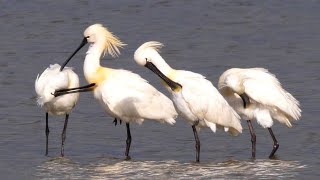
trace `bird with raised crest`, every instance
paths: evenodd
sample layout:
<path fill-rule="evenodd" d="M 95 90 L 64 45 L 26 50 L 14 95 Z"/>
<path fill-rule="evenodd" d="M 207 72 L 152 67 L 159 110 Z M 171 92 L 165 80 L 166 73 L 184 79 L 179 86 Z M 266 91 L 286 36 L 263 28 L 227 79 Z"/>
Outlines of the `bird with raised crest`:
<path fill-rule="evenodd" d="M 177 116 L 177 113 L 171 100 L 163 94 L 157 90 L 144 79 L 139 76 L 139 75 L 127 70 L 119 69 L 114 69 L 106 67 L 101 67 L 100 62 L 101 58 L 106 54 L 116 57 L 120 54 L 119 48 L 123 47 L 125 44 L 123 43 L 105 27 L 100 24 L 95 24 L 88 27 L 84 32 L 84 38 L 81 44 L 76 50 L 65 62 L 63 66 L 67 64 L 70 60 L 85 44 L 89 43 L 91 44 L 86 54 L 84 62 L 84 75 L 86 79 L 90 84 L 87 86 L 74 89 L 68 89 L 56 91 L 55 95 L 57 96 L 69 93 L 77 92 L 80 90 L 92 90 L 95 98 L 99 101 L 106 112 L 111 116 L 115 118 L 115 125 L 117 120 L 124 121 L 126 125 L 127 132 L 126 149 L 125 153 L 126 159 L 130 159 L 129 153 L 131 142 L 131 136 L 129 123 L 134 122 L 141 124 L 146 119 L 154 120 L 167 123 L 173 125 Z"/>
<path fill-rule="evenodd" d="M 172 96 L 172 100 L 178 112 L 192 127 L 196 143 L 196 162 L 199 162 L 200 156 L 200 141 L 198 135 L 200 128 L 208 127 L 215 133 L 217 128 L 221 128 L 233 135 L 237 135 L 242 132 L 242 127 L 240 123 L 240 118 L 237 114 L 213 85 L 210 81 L 200 74 L 189 71 L 181 70 L 176 70 L 169 66 L 159 53 L 159 49 L 163 46 L 161 42 L 151 41 L 143 44 L 135 51 L 134 56 L 135 61 L 140 65 L 148 68 L 156 74 L 163 80 L 166 87 Z"/>

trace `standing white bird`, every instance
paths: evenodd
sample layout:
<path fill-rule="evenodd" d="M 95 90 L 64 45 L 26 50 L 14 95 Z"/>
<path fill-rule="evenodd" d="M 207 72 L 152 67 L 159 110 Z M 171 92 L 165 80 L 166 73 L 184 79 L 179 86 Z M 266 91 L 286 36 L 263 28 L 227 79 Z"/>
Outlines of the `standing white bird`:
<path fill-rule="evenodd" d="M 71 94 L 66 95 L 58 97 L 54 97 L 53 93 L 57 90 L 61 89 L 79 87 L 79 79 L 77 74 L 73 72 L 71 68 L 67 68 L 63 69 L 58 64 L 54 64 L 49 66 L 40 76 L 38 74 L 35 84 L 35 90 L 38 97 L 37 101 L 38 105 L 44 108 L 46 112 L 46 128 L 45 132 L 46 136 L 46 155 L 48 155 L 48 138 L 49 134 L 48 119 L 48 114 L 53 115 L 65 115 L 65 120 L 64 127 L 62 133 L 61 156 L 64 156 L 64 144 L 66 137 L 66 130 L 68 122 L 69 115 L 71 111 L 74 107 L 77 102 L 79 97 L 79 93 Z"/>
<path fill-rule="evenodd" d="M 202 75 L 188 71 L 180 70 L 176 70 L 170 67 L 160 55 L 159 50 L 163 45 L 159 42 L 151 41 L 143 44 L 135 51 L 134 58 L 139 65 L 147 67 L 156 74 L 164 81 L 167 88 L 172 95 L 172 99 L 179 114 L 192 125 L 193 130 L 196 143 L 196 161 L 199 162 L 200 150 L 200 142 L 197 131 L 198 130 L 203 127 L 208 127 L 215 133 L 217 127 L 221 128 L 233 135 L 237 135 L 242 132 L 242 128 L 239 115 L 231 108 L 227 102 L 213 85 Z"/>
<path fill-rule="evenodd" d="M 85 88 L 86 90 L 90 86 L 94 92 L 94 96 L 101 104 L 108 114 L 117 119 L 125 121 L 127 130 L 126 150 L 125 155 L 127 159 L 130 159 L 129 152 L 131 141 L 131 136 L 129 123 L 134 122 L 141 124 L 146 119 L 154 120 L 168 123 L 172 125 L 176 122 L 177 113 L 171 100 L 153 87 L 144 79 L 138 75 L 126 70 L 103 67 L 100 64 L 100 58 L 104 56 L 107 53 L 114 57 L 120 54 L 118 48 L 126 45 L 104 27 L 100 24 L 95 24 L 88 27 L 84 32 L 84 38 L 81 44 L 77 49 L 64 64 L 65 65 L 87 42 L 91 43 L 84 62 L 84 73 L 86 80 L 91 84 Z M 56 95 L 58 95 L 71 92 L 68 90 L 61 91 L 57 91 Z M 83 90 L 83 86 L 77 89 Z"/>
<path fill-rule="evenodd" d="M 299 102 L 289 93 L 283 89 L 277 78 L 266 69 L 260 68 L 243 69 L 237 68 L 233 68 L 226 71 L 220 76 L 218 86 L 221 93 L 229 103 L 239 114 L 243 119 L 247 120 L 251 136 L 252 146 L 252 158 L 255 158 L 256 150 L 256 138 L 251 121 L 252 120 L 256 119 L 258 123 L 264 128 L 268 128 L 270 134 L 273 140 L 273 149 L 269 156 L 269 159 L 273 157 L 279 146 L 271 128 L 273 124 L 273 119 L 277 119 L 281 123 L 285 124 L 289 127 L 292 127 L 291 122 L 293 120 L 298 120 L 301 115 L 301 111 L 299 107 Z"/>

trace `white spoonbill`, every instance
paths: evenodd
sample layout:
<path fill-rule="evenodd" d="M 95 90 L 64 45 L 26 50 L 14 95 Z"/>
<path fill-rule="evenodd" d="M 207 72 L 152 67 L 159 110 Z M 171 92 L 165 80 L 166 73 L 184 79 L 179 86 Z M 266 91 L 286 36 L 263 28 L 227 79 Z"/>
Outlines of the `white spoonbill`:
<path fill-rule="evenodd" d="M 273 140 L 273 149 L 269 156 L 269 159 L 273 157 L 279 146 L 271 128 L 273 124 L 273 119 L 276 119 L 280 122 L 292 128 L 291 120 L 298 120 L 301 115 L 301 111 L 299 107 L 299 102 L 289 93 L 283 89 L 277 78 L 266 69 L 260 68 L 253 68 L 247 69 L 233 68 L 226 71 L 220 76 L 218 86 L 221 93 L 233 108 L 238 112 L 241 117 L 247 121 L 251 136 L 252 146 L 252 158 L 255 158 L 256 148 L 256 138 L 251 121 L 255 119 L 263 128 L 267 128 Z"/>
<path fill-rule="evenodd" d="M 84 38 L 81 44 L 75 52 L 67 60 L 64 65 L 73 57 L 75 53 L 83 47 L 87 42 L 91 43 L 86 55 L 84 63 L 84 74 L 86 79 L 90 84 L 91 88 L 94 92 L 94 97 L 99 100 L 99 101 L 108 114 L 115 118 L 126 122 L 127 134 L 126 147 L 126 151 L 125 153 L 126 159 L 130 159 L 129 152 L 131 141 L 131 136 L 129 123 L 134 122 L 141 124 L 146 119 L 154 120 L 168 123 L 173 125 L 177 116 L 177 113 L 171 100 L 153 87 L 144 79 L 138 75 L 126 70 L 120 69 L 113 69 L 100 66 L 100 58 L 104 56 L 107 53 L 114 57 L 120 54 L 118 48 L 126 45 L 104 27 L 100 24 L 95 24 L 88 27 L 84 32 Z M 71 92 L 67 90 L 57 91 L 56 95 L 67 93 Z M 83 90 L 83 88 L 81 87 L 77 89 Z"/>
<path fill-rule="evenodd" d="M 200 142 L 197 131 L 198 130 L 203 127 L 209 127 L 214 132 L 216 132 L 216 127 L 223 128 L 231 134 L 233 135 L 237 135 L 242 132 L 242 127 L 240 123 L 240 118 L 236 112 L 231 108 L 227 102 L 213 85 L 202 75 L 188 71 L 180 70 L 176 70 L 170 67 L 160 55 L 159 50 L 163 45 L 159 42 L 151 41 L 143 44 L 135 51 L 134 58 L 139 65 L 147 67 L 156 74 L 164 81 L 167 88 L 172 94 L 172 99 L 179 114 L 192 125 L 193 130 L 196 143 L 196 161 L 199 162 L 200 148 Z"/>
<path fill-rule="evenodd" d="M 71 111 L 74 107 L 77 102 L 79 97 L 79 93 L 71 94 L 66 95 L 58 97 L 54 97 L 53 94 L 56 90 L 68 88 L 74 88 L 79 86 L 79 79 L 77 74 L 73 72 L 71 68 L 67 68 L 63 69 L 58 64 L 54 64 L 49 66 L 40 76 L 38 74 L 35 84 L 35 90 L 38 96 L 37 101 L 38 105 L 44 108 L 46 112 L 46 128 L 45 132 L 46 136 L 46 155 L 48 155 L 48 138 L 49 134 L 48 119 L 48 114 L 53 115 L 65 115 L 65 120 L 64 127 L 62 133 L 61 156 L 64 156 L 64 144 L 66 137 L 66 132 L 68 121 L 69 115 Z"/>

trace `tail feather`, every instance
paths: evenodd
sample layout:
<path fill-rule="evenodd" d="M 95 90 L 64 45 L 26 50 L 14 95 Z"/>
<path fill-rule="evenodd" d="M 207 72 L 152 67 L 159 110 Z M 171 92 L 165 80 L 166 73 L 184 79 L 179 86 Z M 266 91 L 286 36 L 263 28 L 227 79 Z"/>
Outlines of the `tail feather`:
<path fill-rule="evenodd" d="M 216 130 L 217 127 L 215 123 L 210 122 L 206 120 L 204 120 L 207 126 L 208 126 L 215 134 Z"/>
<path fill-rule="evenodd" d="M 175 119 L 171 118 L 167 119 L 164 120 L 168 123 L 168 124 L 173 125 L 176 123 Z"/>
<path fill-rule="evenodd" d="M 238 136 L 241 132 L 242 134 L 242 130 L 240 131 L 232 127 L 229 127 L 228 132 L 229 134 L 233 136 Z"/>

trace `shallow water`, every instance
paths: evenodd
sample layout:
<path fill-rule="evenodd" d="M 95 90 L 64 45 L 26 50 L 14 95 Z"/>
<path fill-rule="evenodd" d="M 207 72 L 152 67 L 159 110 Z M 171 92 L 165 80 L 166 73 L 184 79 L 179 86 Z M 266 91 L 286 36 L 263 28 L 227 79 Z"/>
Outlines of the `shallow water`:
<path fill-rule="evenodd" d="M 167 1 L 148 1 L 124 0 L 107 2 L 103 1 L 28 1 L 0 0 L 1 7 L 0 16 L 0 86 L 1 90 L 0 113 L 0 174 L 2 179 L 104 179 L 109 178 L 132 179 L 258 179 L 318 179 L 320 162 L 318 157 L 320 138 L 318 121 L 320 97 L 318 93 L 320 89 L 319 69 L 320 45 L 320 4 L 316 1 L 253 1 L 248 0 L 234 1 L 193 1 L 189 0 Z M 201 164 L 194 163 L 195 155 L 193 135 L 191 127 L 178 117 L 175 127 L 150 121 L 140 125 L 132 125 L 131 161 L 123 161 L 124 155 L 126 134 L 124 125 L 114 127 L 112 123 L 113 119 L 105 114 L 100 106 L 93 98 L 91 93 L 82 93 L 78 104 L 71 115 L 68 127 L 64 158 L 60 158 L 60 136 L 63 126 L 64 117 L 49 117 L 50 132 L 49 157 L 44 156 L 45 146 L 45 112 L 36 105 L 34 83 L 35 77 L 51 63 L 62 63 L 78 45 L 82 39 L 82 32 L 87 26 L 97 22 L 104 24 L 127 44 L 118 60 L 113 60 L 109 57 L 104 58 L 102 64 L 109 67 L 129 69 L 145 78 L 161 91 L 168 94 L 161 84 L 159 79 L 147 69 L 140 67 L 133 62 L 133 52 L 145 41 L 156 40 L 166 44 L 160 53 L 173 68 L 190 70 L 203 74 L 216 85 L 219 77 L 226 69 L 233 67 L 266 67 L 279 78 L 284 87 L 300 101 L 303 111 L 301 121 L 293 122 L 293 128 L 289 129 L 278 123 L 273 126 L 273 130 L 280 144 L 275 161 L 267 158 L 272 148 L 272 141 L 267 131 L 254 123 L 257 139 L 257 158 L 254 162 L 250 158 L 251 143 L 246 122 L 242 122 L 244 133 L 236 138 L 219 131 L 215 135 L 207 129 L 201 130 Z M 70 64 L 80 76 L 84 85 L 82 68 L 85 50 L 81 50 Z"/>
<path fill-rule="evenodd" d="M 111 157 L 102 157 L 97 162 L 86 164 L 80 164 L 65 158 L 56 158 L 48 161 L 37 167 L 37 172 L 34 177 L 58 178 L 61 179 L 65 178 L 78 179 L 88 178 L 95 179 L 104 179 L 107 177 L 117 179 L 149 179 L 153 178 L 160 179 L 180 179 L 178 178 L 189 179 L 197 178 L 206 179 L 240 179 L 244 178 L 255 179 L 274 179 L 293 178 L 297 176 L 299 171 L 304 169 L 307 167 L 298 162 L 294 161 L 270 160 L 243 161 L 229 160 L 221 162 L 215 162 L 196 164 L 198 163 L 185 163 L 172 160 L 164 161 L 124 161 L 120 159 L 115 159 Z"/>

